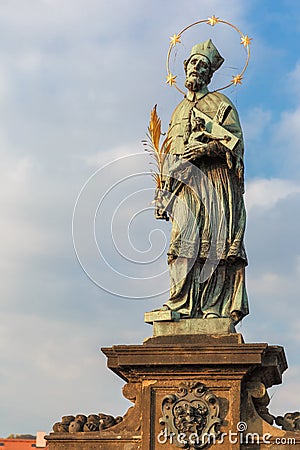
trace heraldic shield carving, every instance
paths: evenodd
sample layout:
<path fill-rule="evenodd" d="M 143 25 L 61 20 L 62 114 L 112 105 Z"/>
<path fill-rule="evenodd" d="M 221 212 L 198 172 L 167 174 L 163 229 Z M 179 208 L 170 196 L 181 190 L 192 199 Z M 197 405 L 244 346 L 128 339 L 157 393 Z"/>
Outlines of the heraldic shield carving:
<path fill-rule="evenodd" d="M 200 449 L 215 441 L 220 433 L 220 429 L 221 420 L 219 417 L 219 403 L 218 399 L 213 393 L 209 391 L 205 385 L 198 381 L 180 383 L 179 388 L 176 394 L 171 394 L 164 397 L 162 403 L 162 408 L 163 416 L 159 421 L 161 425 L 165 426 L 165 432 L 168 437 L 173 437 L 172 442 L 181 448 L 190 449 Z"/>

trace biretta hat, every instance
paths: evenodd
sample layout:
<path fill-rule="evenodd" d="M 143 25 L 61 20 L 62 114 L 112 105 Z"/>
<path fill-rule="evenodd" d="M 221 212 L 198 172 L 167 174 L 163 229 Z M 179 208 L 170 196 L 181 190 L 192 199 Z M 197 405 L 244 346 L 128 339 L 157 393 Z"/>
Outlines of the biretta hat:
<path fill-rule="evenodd" d="M 224 60 L 225 59 L 221 56 L 211 40 L 211 39 L 207 40 L 207 41 L 197 44 L 192 48 L 190 57 L 194 55 L 199 54 L 205 56 L 210 62 L 212 71 L 214 72 L 223 64 Z"/>

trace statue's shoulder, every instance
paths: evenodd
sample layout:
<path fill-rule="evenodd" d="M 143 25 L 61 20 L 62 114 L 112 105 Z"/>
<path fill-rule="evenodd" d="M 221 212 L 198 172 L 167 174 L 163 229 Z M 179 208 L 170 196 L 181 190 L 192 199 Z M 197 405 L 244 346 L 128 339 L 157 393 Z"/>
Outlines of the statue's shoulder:
<path fill-rule="evenodd" d="M 186 117 L 184 116 L 188 116 L 188 113 L 190 109 L 190 103 L 185 97 L 175 108 L 172 114 L 170 124 L 174 122 L 175 121 L 176 122 L 180 121 Z"/>
<path fill-rule="evenodd" d="M 179 101 L 179 103 L 175 108 L 173 112 L 173 114 L 178 113 L 178 112 L 183 110 L 187 108 L 188 105 L 190 105 L 190 101 L 185 98 L 184 97 L 180 103 Z"/>
<path fill-rule="evenodd" d="M 217 91 L 212 91 L 214 92 L 209 92 L 208 96 L 217 104 L 218 103 L 222 103 L 229 104 L 234 110 L 235 108 L 235 107 L 231 101 L 227 96 L 222 93 Z"/>

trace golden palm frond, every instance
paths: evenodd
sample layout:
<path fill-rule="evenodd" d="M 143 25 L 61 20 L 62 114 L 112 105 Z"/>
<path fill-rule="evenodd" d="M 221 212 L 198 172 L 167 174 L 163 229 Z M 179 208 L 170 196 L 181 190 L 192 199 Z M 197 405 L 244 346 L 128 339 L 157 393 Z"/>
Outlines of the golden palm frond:
<path fill-rule="evenodd" d="M 157 170 L 156 172 L 153 172 L 153 176 L 156 183 L 156 188 L 161 189 L 162 188 L 163 170 L 163 166 L 167 155 L 170 151 L 171 147 L 171 142 L 169 137 L 167 135 L 160 148 L 161 126 L 161 120 L 157 114 L 157 105 L 155 105 L 150 114 L 150 119 L 147 136 L 148 140 L 142 141 L 150 155 L 154 159 Z"/>

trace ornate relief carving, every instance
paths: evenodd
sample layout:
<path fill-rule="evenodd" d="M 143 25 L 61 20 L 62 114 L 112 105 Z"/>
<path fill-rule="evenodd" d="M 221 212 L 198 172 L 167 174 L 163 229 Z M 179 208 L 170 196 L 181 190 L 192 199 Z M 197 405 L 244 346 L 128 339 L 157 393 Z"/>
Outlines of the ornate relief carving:
<path fill-rule="evenodd" d="M 119 416 L 115 418 L 116 417 L 102 413 L 97 414 L 91 414 L 87 416 L 80 414 L 76 416 L 63 416 L 61 422 L 58 422 L 53 425 L 53 431 L 57 433 L 64 433 L 68 432 L 72 433 L 81 432 L 95 432 L 104 430 L 109 428 L 121 422 L 123 418 Z"/>
<path fill-rule="evenodd" d="M 160 424 L 165 426 L 168 436 L 174 435 L 174 442 L 179 447 L 189 449 L 199 449 L 206 446 L 210 436 L 218 437 L 221 420 L 219 417 L 219 402 L 217 398 L 213 393 L 209 391 L 205 385 L 197 381 L 180 383 L 177 393 L 165 396 L 162 402 L 162 407 L 163 417 L 160 418 Z"/>
<path fill-rule="evenodd" d="M 285 417 L 280 416 L 276 417 L 275 421 L 277 425 L 281 426 L 283 430 L 290 431 L 300 431 L 300 412 L 294 412 L 292 413 L 287 413 L 283 416 Z"/>
<path fill-rule="evenodd" d="M 53 431 L 56 432 L 61 433 L 68 432 L 70 423 L 74 421 L 75 420 L 75 416 L 68 415 L 70 416 L 63 416 L 61 420 L 61 422 L 58 422 L 53 425 Z"/>
<path fill-rule="evenodd" d="M 271 425 L 273 425 L 275 417 L 270 413 L 268 407 L 270 400 L 266 387 L 262 382 L 258 381 L 254 381 L 245 383 L 244 388 L 244 392 L 248 398 L 246 404 L 243 409 L 244 412 L 248 412 L 252 410 L 251 403 L 255 409 L 255 410 L 260 417 Z M 242 418 L 247 422 L 248 418 L 246 416 Z"/>
<path fill-rule="evenodd" d="M 76 414 L 75 420 L 70 423 L 68 430 L 71 433 L 79 432 L 83 431 L 83 428 L 87 420 L 87 418 L 86 416 L 82 414 L 78 414 L 77 416 Z"/>

